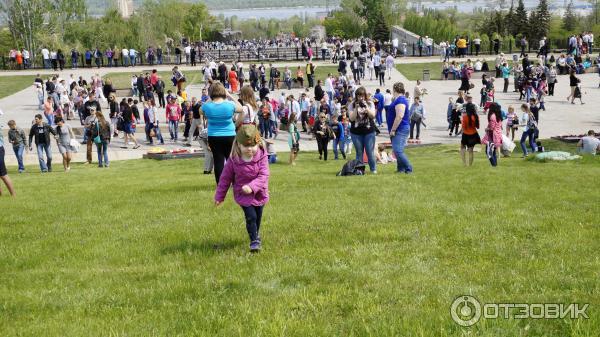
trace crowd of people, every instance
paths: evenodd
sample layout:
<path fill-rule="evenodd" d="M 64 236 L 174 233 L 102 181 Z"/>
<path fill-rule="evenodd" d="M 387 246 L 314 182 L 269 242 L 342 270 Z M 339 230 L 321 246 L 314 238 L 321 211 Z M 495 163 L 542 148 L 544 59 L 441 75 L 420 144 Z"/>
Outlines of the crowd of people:
<path fill-rule="evenodd" d="M 229 187 L 233 185 L 234 199 L 243 208 L 252 252 L 261 250 L 260 228 L 264 205 L 269 199 L 268 185 L 269 165 L 278 161 L 273 140 L 282 134 L 288 140 L 290 165 L 296 165 L 303 134 L 317 143 L 319 160 L 328 161 L 330 146 L 335 159 L 346 159 L 354 152 L 355 162 L 364 162 L 372 174 L 377 174 L 377 165 L 395 163 L 397 172 L 407 174 L 413 173 L 413 167 L 404 150 L 408 143 L 421 140 L 421 127 L 428 117 L 423 100 L 428 93 L 419 80 L 410 91 L 399 81 L 386 88 L 394 65 L 394 55 L 384 53 L 374 40 L 342 45 L 335 40 L 332 57 L 337 63 L 337 73 L 330 73 L 324 78 L 315 78 L 316 66 L 308 56 L 304 66 L 280 68 L 272 64 L 256 63 L 246 68 L 241 61 L 230 63 L 206 61 L 201 69 L 205 84 L 199 97 L 189 97 L 185 89 L 186 75 L 177 67 L 172 68 L 171 91 L 156 70 L 133 75 L 131 81 L 132 96 L 118 101 L 111 80 L 95 75 L 89 80 L 71 75 L 67 80 L 54 75 L 45 80 L 38 75 L 34 83 L 39 108 L 28 134 L 12 120 L 8 122 L 9 130 L 8 143 L 12 145 L 20 172 L 24 172 L 23 151 L 36 147 L 41 172 L 52 172 L 52 142 L 56 142 L 66 172 L 70 171 L 73 153 L 86 144 L 86 163 L 92 163 L 92 147 L 96 144 L 98 167 L 109 168 L 108 144 L 122 138 L 124 147 L 140 147 L 135 134 L 138 125 L 143 125 L 146 144 L 165 143 L 159 125 L 167 123 L 171 143 L 191 146 L 192 141 L 198 141 L 205 153 L 204 174 L 213 174 L 217 186 L 215 205 L 222 204 Z M 527 55 L 510 59 L 499 53 L 492 67 L 485 61 L 457 60 L 443 64 L 443 75 L 461 80 L 457 98 L 449 98 L 447 113 L 449 137 L 461 135 L 461 159 L 466 167 L 474 163 L 474 146 L 482 143 L 491 165 L 496 166 L 500 155 L 510 155 L 507 144 L 514 141 L 518 130 L 522 129 L 520 142 L 523 158 L 539 150 L 540 112 L 545 110 L 545 96 L 554 96 L 554 86 L 562 72 L 563 62 L 542 55 L 532 62 Z M 519 94 L 520 107 L 502 106 L 496 99 L 495 78 L 504 79 L 503 92 L 507 93 L 512 78 L 515 98 Z M 573 104 L 577 98 L 583 104 L 577 62 L 566 61 L 564 66 L 569 74 L 571 93 L 567 99 Z M 600 143 L 591 130 L 579 145 L 583 152 L 594 153 L 600 149 Z M 4 147 L 0 145 L 0 177 L 12 195 L 15 191 L 4 165 Z M 474 100 L 475 84 L 471 75 L 482 70 L 479 105 Z M 83 142 L 79 142 L 72 127 L 66 121 L 79 119 L 83 132 Z M 390 141 L 377 143 L 376 135 L 387 131 Z M 485 115 L 488 124 L 480 136 L 480 113 Z M 380 87 L 370 92 L 364 84 L 376 80 Z M 180 123 L 184 124 L 183 140 L 179 138 Z"/>

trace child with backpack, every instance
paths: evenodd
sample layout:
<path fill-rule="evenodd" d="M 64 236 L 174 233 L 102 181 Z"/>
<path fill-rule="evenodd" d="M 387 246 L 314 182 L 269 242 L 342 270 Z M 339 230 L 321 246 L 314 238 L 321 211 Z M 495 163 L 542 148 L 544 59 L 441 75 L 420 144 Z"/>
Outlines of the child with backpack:
<path fill-rule="evenodd" d="M 247 231 L 250 239 L 250 252 L 259 252 L 261 248 L 260 228 L 264 205 L 269 201 L 268 179 L 270 174 L 267 152 L 264 147 L 259 131 L 254 125 L 242 125 L 237 132 L 230 159 L 226 162 L 217 187 L 214 199 L 215 205 L 219 206 L 223 203 L 230 185 L 233 185 L 234 198 L 244 211 Z"/>

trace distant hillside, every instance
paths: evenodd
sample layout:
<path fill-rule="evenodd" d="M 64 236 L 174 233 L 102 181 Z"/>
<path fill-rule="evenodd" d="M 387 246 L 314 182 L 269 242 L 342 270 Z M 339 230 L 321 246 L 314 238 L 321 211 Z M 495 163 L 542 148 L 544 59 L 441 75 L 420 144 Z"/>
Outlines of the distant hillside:
<path fill-rule="evenodd" d="M 296 7 L 300 5 L 307 7 L 314 6 L 322 7 L 326 5 L 326 1 L 331 6 L 338 6 L 341 0 L 305 0 L 300 2 L 296 0 L 231 0 L 227 1 L 219 0 L 189 0 L 189 2 L 202 2 L 206 4 L 209 9 L 217 10 L 230 9 L 259 8 L 286 7 Z M 117 1 L 115 0 L 86 0 L 89 15 L 101 15 Z M 139 6 L 143 3 L 143 0 L 133 0 L 135 8 Z"/>

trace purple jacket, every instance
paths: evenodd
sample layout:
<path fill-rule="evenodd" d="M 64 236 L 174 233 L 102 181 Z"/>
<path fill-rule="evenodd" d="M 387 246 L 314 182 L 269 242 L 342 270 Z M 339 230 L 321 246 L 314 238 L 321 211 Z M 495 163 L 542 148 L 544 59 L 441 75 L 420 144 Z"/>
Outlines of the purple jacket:
<path fill-rule="evenodd" d="M 229 188 L 233 184 L 234 199 L 240 206 L 261 206 L 266 204 L 269 200 L 268 181 L 270 175 L 268 161 L 267 153 L 264 149 L 259 147 L 257 152 L 250 162 L 246 162 L 239 158 L 235 158 L 231 157 L 226 163 L 223 171 L 220 177 L 214 199 L 217 201 L 222 202 L 225 198 Z M 253 191 L 251 194 L 243 194 L 242 187 L 247 184 Z"/>

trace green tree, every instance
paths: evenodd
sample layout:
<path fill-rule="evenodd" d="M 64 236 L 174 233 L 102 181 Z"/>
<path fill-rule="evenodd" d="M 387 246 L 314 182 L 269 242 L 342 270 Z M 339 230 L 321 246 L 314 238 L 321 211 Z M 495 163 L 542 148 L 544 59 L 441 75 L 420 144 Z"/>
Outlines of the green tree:
<path fill-rule="evenodd" d="M 381 41 L 386 41 L 390 39 L 390 30 L 383 16 L 378 16 L 375 20 L 374 26 L 372 34 L 373 39 Z"/>
<path fill-rule="evenodd" d="M 592 11 L 591 18 L 594 25 L 598 25 L 599 21 L 600 9 L 600 0 L 587 0 L 592 6 Z"/>
<path fill-rule="evenodd" d="M 375 28 L 378 27 L 378 29 L 389 29 L 385 23 L 384 18 L 383 1 L 379 0 L 361 0 L 359 4 L 354 7 L 354 12 L 366 22 L 366 26 L 365 27 L 368 35 L 372 37 L 375 31 Z"/>
<path fill-rule="evenodd" d="M 563 17 L 562 28 L 567 31 L 569 32 L 573 32 L 577 27 L 578 23 L 577 22 L 578 19 L 573 9 L 573 4 L 572 0 L 571 0 L 567 6 Z"/>
<path fill-rule="evenodd" d="M 356 38 L 361 36 L 364 28 L 360 18 L 352 10 L 343 9 L 334 12 L 331 16 L 326 18 L 323 23 L 326 29 L 327 34 L 344 38 Z"/>
<path fill-rule="evenodd" d="M 14 46 L 19 47 L 24 47 L 31 52 L 31 58 L 35 61 L 36 54 L 40 46 L 38 46 L 38 36 L 43 33 L 45 28 L 44 21 L 44 15 L 48 12 L 50 3 L 46 0 L 0 0 L 0 12 L 4 16 L 11 34 Z"/>
<path fill-rule="evenodd" d="M 548 9 L 548 5 L 547 0 L 541 0 L 535 10 L 531 12 L 529 19 L 529 25 L 531 28 L 531 34 L 533 38 L 538 39 L 547 36 L 550 28 L 550 24 L 552 17 Z"/>
<path fill-rule="evenodd" d="M 210 19 L 210 15 L 206 6 L 202 3 L 195 3 L 190 6 L 187 10 L 183 20 L 183 33 L 192 41 L 197 41 L 202 40 L 202 33 L 205 28 L 207 31 L 211 29 L 212 23 Z"/>
<path fill-rule="evenodd" d="M 515 20 L 515 12 L 513 4 L 514 1 L 511 1 L 511 5 L 509 9 L 509 10 L 505 16 L 505 27 L 507 27 L 507 31 L 509 35 L 515 36 L 518 34 L 517 30 L 514 24 Z"/>
<path fill-rule="evenodd" d="M 530 31 L 529 27 L 529 23 L 527 11 L 525 9 L 524 5 L 523 0 L 519 0 L 514 16 L 513 24 L 516 31 L 514 35 L 521 34 L 525 34 Z"/>

